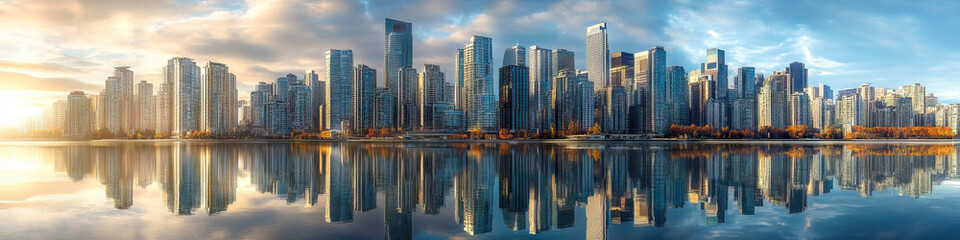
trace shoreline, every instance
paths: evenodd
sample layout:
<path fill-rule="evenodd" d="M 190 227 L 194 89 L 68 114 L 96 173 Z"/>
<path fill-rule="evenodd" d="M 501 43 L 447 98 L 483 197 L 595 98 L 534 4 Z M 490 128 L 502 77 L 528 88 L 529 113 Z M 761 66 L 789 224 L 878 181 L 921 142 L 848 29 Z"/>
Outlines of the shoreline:
<path fill-rule="evenodd" d="M 791 144 L 824 144 L 847 143 L 881 143 L 885 144 L 892 143 L 952 143 L 956 144 L 960 143 L 960 139 L 682 139 L 656 138 L 651 139 L 609 140 L 550 139 L 527 139 L 505 140 L 494 139 L 488 140 L 463 139 L 455 140 L 446 139 L 442 140 L 436 139 L 309 139 L 95 139 L 0 139 L 0 142 L 92 142 L 96 143 L 123 142 L 184 142 L 207 143 L 324 143 L 342 142 L 365 143 L 503 143 L 512 144 L 545 143 L 559 144 L 566 143 L 705 143 L 710 144 L 733 143 L 756 144 L 762 143 Z"/>

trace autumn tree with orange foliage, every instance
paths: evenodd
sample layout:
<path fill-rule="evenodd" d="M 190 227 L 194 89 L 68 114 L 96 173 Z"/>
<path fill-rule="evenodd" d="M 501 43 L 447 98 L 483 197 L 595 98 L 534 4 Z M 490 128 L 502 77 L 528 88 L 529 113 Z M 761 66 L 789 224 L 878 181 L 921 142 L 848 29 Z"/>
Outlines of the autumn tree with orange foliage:
<path fill-rule="evenodd" d="M 831 127 L 828 127 L 820 133 L 814 136 L 823 139 L 842 139 L 843 137 L 842 131 L 839 129 Z"/>
<path fill-rule="evenodd" d="M 808 138 L 813 136 L 813 129 L 808 126 L 804 125 L 794 125 L 786 128 L 785 130 L 790 138 L 797 139 Z"/>
<path fill-rule="evenodd" d="M 596 124 L 588 130 L 588 134 L 593 135 L 597 135 L 601 134 L 601 129 L 598 123 L 594 123 Z"/>
<path fill-rule="evenodd" d="M 922 126 L 918 127 L 872 127 L 854 126 L 851 133 L 846 134 L 845 138 L 850 139 L 948 139 L 956 137 L 951 128 L 947 127 Z"/>
<path fill-rule="evenodd" d="M 514 138 L 514 136 L 509 130 L 505 128 L 501 128 L 498 135 L 499 139 L 510 139 Z"/>

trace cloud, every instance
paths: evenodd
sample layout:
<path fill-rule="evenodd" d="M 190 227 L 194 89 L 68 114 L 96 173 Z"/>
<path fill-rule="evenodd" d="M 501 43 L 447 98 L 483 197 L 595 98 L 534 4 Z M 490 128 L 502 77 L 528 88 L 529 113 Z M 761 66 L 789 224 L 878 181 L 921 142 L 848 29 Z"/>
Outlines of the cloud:
<path fill-rule="evenodd" d="M 0 88 L 5 89 L 35 90 L 42 91 L 61 91 L 65 92 L 78 90 L 89 91 L 94 91 L 103 88 L 100 86 L 82 82 L 75 79 L 65 78 L 46 78 L 36 77 L 22 73 L 12 72 L 0 71 Z"/>

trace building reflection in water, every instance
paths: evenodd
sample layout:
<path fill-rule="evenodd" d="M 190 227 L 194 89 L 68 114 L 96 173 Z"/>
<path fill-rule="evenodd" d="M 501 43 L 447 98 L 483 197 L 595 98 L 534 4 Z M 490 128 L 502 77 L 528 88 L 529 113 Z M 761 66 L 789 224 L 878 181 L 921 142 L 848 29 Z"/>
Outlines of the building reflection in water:
<path fill-rule="evenodd" d="M 301 202 L 308 208 L 321 201 L 327 223 L 351 223 L 358 212 L 383 211 L 386 238 L 412 238 L 413 214 L 435 215 L 451 210 L 455 222 L 471 235 L 492 232 L 495 221 L 501 221 L 508 230 L 532 234 L 573 227 L 576 221 L 585 221 L 587 238 L 605 238 L 610 224 L 662 227 L 667 224 L 666 213 L 672 208 L 697 207 L 702 213 L 706 224 L 724 224 L 731 198 L 738 215 L 754 215 L 758 207 L 782 207 L 790 214 L 803 213 L 807 208 L 808 198 L 828 194 L 835 188 L 868 197 L 874 192 L 891 188 L 898 195 L 916 197 L 932 193 L 933 187 L 946 179 L 960 177 L 960 154 L 953 145 L 836 145 L 618 144 L 508 144 L 276 143 L 145 143 L 71 144 L 61 147 L 62 155 L 56 155 L 55 170 L 64 172 L 73 182 L 93 177 L 105 186 L 105 196 L 119 209 L 133 208 L 134 188 L 159 187 L 164 205 L 174 215 L 191 215 L 201 211 L 211 215 L 225 211 L 236 201 L 237 179 L 246 175 L 259 193 L 273 195 L 289 204 Z M 577 208 L 584 208 L 585 220 L 574 217 Z M 493 211 L 499 211 L 503 219 L 493 219 Z M 379 192 L 384 206 L 376 205 Z M 452 202 L 444 201 L 452 194 Z"/>

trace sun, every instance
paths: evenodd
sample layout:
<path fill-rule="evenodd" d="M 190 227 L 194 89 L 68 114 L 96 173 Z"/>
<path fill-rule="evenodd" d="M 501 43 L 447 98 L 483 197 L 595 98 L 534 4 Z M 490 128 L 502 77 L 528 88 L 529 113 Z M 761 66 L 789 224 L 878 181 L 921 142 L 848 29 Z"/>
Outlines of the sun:
<path fill-rule="evenodd" d="M 19 94 L 8 94 L 8 91 L 0 91 L 0 127 L 5 128 L 11 127 L 16 128 L 22 120 L 29 119 L 38 119 L 41 113 L 41 109 L 33 105 L 30 101 Z"/>

